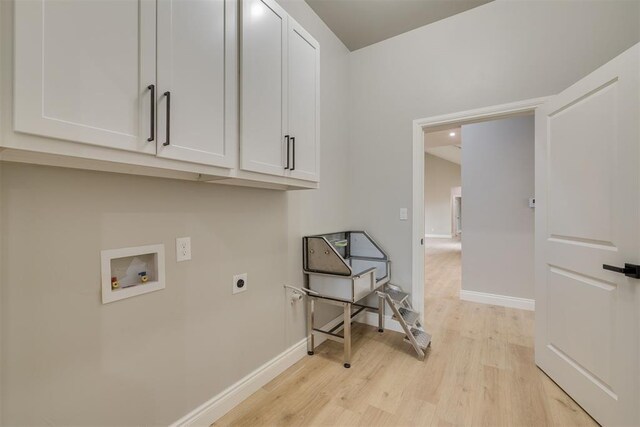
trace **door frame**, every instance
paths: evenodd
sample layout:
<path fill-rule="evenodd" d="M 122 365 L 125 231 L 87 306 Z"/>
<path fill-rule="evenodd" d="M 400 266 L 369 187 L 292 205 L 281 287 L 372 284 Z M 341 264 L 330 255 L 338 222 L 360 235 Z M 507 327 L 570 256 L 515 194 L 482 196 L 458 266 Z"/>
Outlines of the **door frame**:
<path fill-rule="evenodd" d="M 424 271 L 425 267 L 424 254 L 425 223 L 424 186 L 424 175 L 425 171 L 424 156 L 424 131 L 428 129 L 437 130 L 453 124 L 467 124 L 492 120 L 534 112 L 536 108 L 545 102 L 551 96 L 547 96 L 491 106 L 470 110 L 413 120 L 412 173 L 412 223 L 411 228 L 412 244 L 412 283 L 411 290 L 413 307 L 419 312 L 423 321 L 425 310 L 424 300 L 425 290 L 425 284 Z"/>
<path fill-rule="evenodd" d="M 456 199 L 460 199 L 460 206 L 462 197 L 461 194 L 461 186 L 451 188 L 451 198 L 450 202 L 451 218 L 451 237 L 455 239 L 458 235 L 458 226 L 456 218 L 457 211 L 456 210 Z M 461 215 L 461 205 L 460 207 L 460 217 Z"/>

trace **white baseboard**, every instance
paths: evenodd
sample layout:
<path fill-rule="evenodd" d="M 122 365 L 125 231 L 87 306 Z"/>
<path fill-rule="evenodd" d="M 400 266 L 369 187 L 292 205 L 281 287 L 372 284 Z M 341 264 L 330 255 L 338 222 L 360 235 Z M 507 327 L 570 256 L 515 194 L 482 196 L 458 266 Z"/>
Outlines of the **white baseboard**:
<path fill-rule="evenodd" d="M 513 308 L 535 311 L 535 301 L 536 300 L 488 293 L 465 290 L 460 290 L 460 299 L 467 301 Z"/>
<path fill-rule="evenodd" d="M 451 239 L 453 236 L 450 234 L 425 234 L 425 237 L 428 238 L 444 238 Z"/>
<path fill-rule="evenodd" d="M 171 425 L 172 427 L 183 426 L 209 426 L 274 378 L 301 359 L 307 354 L 305 338 L 283 352 L 223 391 L 198 407 Z"/>
<path fill-rule="evenodd" d="M 178 420 L 171 425 L 172 427 L 185 426 L 209 426 L 288 368 L 307 355 L 306 337 L 252 372 Z M 339 316 L 321 328 L 325 330 L 329 330 L 341 322 L 343 317 Z M 314 343 L 316 347 L 328 339 L 321 335 L 316 335 Z"/>
<path fill-rule="evenodd" d="M 209 426 L 288 368 L 307 355 L 306 338 L 304 338 L 223 391 L 173 423 L 171 427 L 186 426 Z M 353 320 L 378 327 L 378 318 L 376 313 L 365 312 Z M 404 333 L 398 322 L 389 317 L 385 317 L 385 329 Z M 326 331 L 343 321 L 343 316 L 339 316 L 322 327 Z M 324 342 L 327 338 L 321 335 L 315 335 L 315 347 Z"/>

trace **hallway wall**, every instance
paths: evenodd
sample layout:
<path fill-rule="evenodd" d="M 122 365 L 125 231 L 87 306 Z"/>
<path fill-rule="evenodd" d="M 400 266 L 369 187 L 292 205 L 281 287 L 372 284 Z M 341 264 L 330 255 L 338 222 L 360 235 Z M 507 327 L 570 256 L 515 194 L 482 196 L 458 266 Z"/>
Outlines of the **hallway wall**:
<path fill-rule="evenodd" d="M 453 187 L 459 187 L 461 182 L 461 167 L 457 164 L 426 153 L 425 158 L 425 233 L 429 236 L 445 236 L 449 237 L 453 234 L 452 225 L 452 216 L 451 193 Z"/>
<path fill-rule="evenodd" d="M 530 299 L 534 299 L 534 209 L 528 206 L 528 199 L 535 195 L 534 168 L 534 116 L 530 115 L 466 125 L 462 126 L 462 160 L 464 167 L 462 171 L 462 183 L 464 230 L 462 236 L 462 289 L 472 291 Z"/>

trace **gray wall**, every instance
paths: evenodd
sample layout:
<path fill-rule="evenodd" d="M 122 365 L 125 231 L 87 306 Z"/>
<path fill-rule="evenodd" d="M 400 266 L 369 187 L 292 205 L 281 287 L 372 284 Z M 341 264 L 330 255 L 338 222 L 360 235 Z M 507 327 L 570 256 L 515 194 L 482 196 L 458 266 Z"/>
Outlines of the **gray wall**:
<path fill-rule="evenodd" d="M 464 231 L 462 237 L 462 289 L 466 290 L 524 298 L 534 299 L 534 209 L 528 206 L 528 199 L 535 195 L 534 170 L 534 116 L 523 116 L 462 126 L 462 160 L 464 167 L 462 171 L 462 182 Z"/>
<path fill-rule="evenodd" d="M 350 166 L 350 181 L 353 187 L 351 209 L 354 226 L 369 230 L 388 251 L 393 262 L 393 282 L 410 290 L 412 281 L 412 239 L 422 236 L 411 236 L 411 221 L 398 221 L 398 208 L 412 206 L 412 120 L 548 95 L 557 93 L 640 40 L 640 1 L 508 1 L 498 0 L 452 17 L 350 53 L 350 154 L 361 161 Z"/>
<path fill-rule="evenodd" d="M 283 1 L 282 6 L 321 43 L 321 86 L 322 184 L 318 191 L 282 192 L 162 179 L 5 163 L 0 174 L 1 300 L 2 425 L 167 425 L 183 416 L 303 338 L 304 320 L 300 303 L 291 308 L 282 286 L 286 283 L 301 285 L 301 236 L 345 228 L 348 128 L 348 51 L 303 1 Z M 166 250 L 167 289 L 102 306 L 100 292 L 100 250 L 164 242 Z M 175 237 L 192 236 L 192 261 L 175 263 Z M 232 274 L 249 272 L 249 291 L 235 296 L 231 294 Z"/>
<path fill-rule="evenodd" d="M 425 158 L 425 182 L 424 186 L 425 198 L 425 233 L 436 235 L 452 235 L 452 221 L 451 188 L 461 186 L 461 170 L 460 165 L 426 153 Z"/>

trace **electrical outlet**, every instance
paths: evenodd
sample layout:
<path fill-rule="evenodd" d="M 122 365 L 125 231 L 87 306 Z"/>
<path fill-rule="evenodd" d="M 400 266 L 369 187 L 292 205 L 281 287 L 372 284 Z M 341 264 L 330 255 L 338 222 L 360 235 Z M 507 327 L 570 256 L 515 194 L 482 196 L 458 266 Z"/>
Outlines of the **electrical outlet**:
<path fill-rule="evenodd" d="M 233 278 L 233 282 L 232 293 L 235 294 L 246 291 L 248 286 L 247 276 L 247 272 L 242 274 L 234 275 Z"/>
<path fill-rule="evenodd" d="M 185 237 L 181 238 L 176 238 L 176 261 L 179 262 L 184 261 L 191 260 L 191 246 L 190 237 Z"/>

